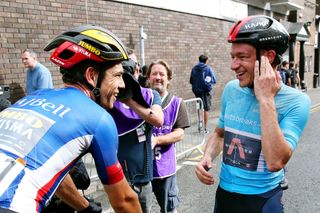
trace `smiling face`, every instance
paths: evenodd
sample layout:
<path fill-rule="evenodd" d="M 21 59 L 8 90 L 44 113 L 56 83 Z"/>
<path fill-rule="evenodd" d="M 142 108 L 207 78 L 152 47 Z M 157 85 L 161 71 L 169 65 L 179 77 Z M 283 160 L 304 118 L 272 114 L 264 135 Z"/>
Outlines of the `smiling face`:
<path fill-rule="evenodd" d="M 161 96 L 163 96 L 167 90 L 169 83 L 169 81 L 166 67 L 161 64 L 155 64 L 151 67 L 150 71 L 150 75 L 148 75 L 148 80 L 150 87 L 158 91 L 159 92 Z"/>
<path fill-rule="evenodd" d="M 115 102 L 117 98 L 118 92 L 119 94 L 119 89 L 121 89 L 125 88 L 125 85 L 122 77 L 123 71 L 123 69 L 121 63 L 118 64 L 108 69 L 107 70 L 103 79 L 101 83 L 100 92 L 100 100 L 101 104 L 104 108 L 109 109 L 113 108 Z"/>
<path fill-rule="evenodd" d="M 254 46 L 248 44 L 242 43 L 234 43 L 232 44 L 231 55 L 232 60 L 231 64 L 231 68 L 236 74 L 237 80 L 238 78 L 240 87 L 248 87 L 253 85 L 254 77 L 254 70 L 256 58 L 256 50 Z"/>

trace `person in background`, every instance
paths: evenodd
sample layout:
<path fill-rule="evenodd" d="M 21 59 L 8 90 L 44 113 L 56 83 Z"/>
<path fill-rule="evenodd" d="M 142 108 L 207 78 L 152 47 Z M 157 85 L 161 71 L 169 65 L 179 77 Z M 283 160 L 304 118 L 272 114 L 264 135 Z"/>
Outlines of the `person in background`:
<path fill-rule="evenodd" d="M 45 52 L 55 49 L 49 59 L 59 67 L 65 87 L 60 89 L 38 90 L 26 96 L 1 112 L 0 116 L 8 125 L 12 124 L 21 126 L 22 131 L 12 131 L 3 125 L 0 128 L 0 212 L 36 213 L 41 212 L 51 197 L 55 193 L 80 213 L 96 212 L 88 202 L 86 207 L 78 209 L 78 194 L 74 194 L 72 189 L 76 189 L 68 173 L 83 155 L 90 153 L 94 159 L 98 175 L 103 185 L 113 209 L 117 212 L 141 212 L 141 208 L 136 194 L 129 185 L 125 178 L 117 157 L 118 142 L 117 131 L 114 120 L 106 110 L 112 108 L 120 90 L 126 88 L 122 77 L 123 73 L 121 62 L 129 59 L 124 46 L 115 35 L 108 30 L 98 26 L 86 25 L 67 30 L 57 36 L 45 47 Z M 64 190 L 57 191 L 59 184 L 65 184 Z"/>
<path fill-rule="evenodd" d="M 143 65 L 141 68 L 141 72 L 138 79 L 139 84 L 143 87 L 148 87 L 147 82 L 147 78 L 146 74 L 148 69 L 148 65 Z"/>
<path fill-rule="evenodd" d="M 135 54 L 129 51 L 129 60 L 122 63 L 124 71 L 123 77 L 126 85 L 126 89 L 121 91 L 120 92 L 115 103 L 115 107 L 109 111 L 115 120 L 118 131 L 119 141 L 118 158 L 124 170 L 125 177 L 134 191 L 138 194 L 140 204 L 144 213 L 150 213 L 152 205 L 152 187 L 151 182 L 153 178 L 152 169 L 152 155 L 151 138 L 153 126 L 160 127 L 162 126 L 164 121 L 160 95 L 157 91 L 147 88 L 142 88 L 137 81 L 140 69 Z"/>
<path fill-rule="evenodd" d="M 191 72 L 190 79 L 190 84 L 192 84 L 192 90 L 194 94 L 197 98 L 201 98 L 204 106 L 204 132 L 208 134 L 207 125 L 209 116 L 209 112 L 211 108 L 212 103 L 211 102 L 212 97 L 211 93 L 214 83 L 215 85 L 217 80 L 213 70 L 208 64 L 207 66 L 208 61 L 208 57 L 205 55 L 200 55 L 198 64 L 193 67 Z"/>
<path fill-rule="evenodd" d="M 278 68 L 279 73 L 281 77 L 282 82 L 285 84 L 286 84 L 286 75 L 285 71 L 282 66 L 279 65 Z"/>
<path fill-rule="evenodd" d="M 39 90 L 40 89 L 49 89 L 53 88 L 53 86 L 52 77 L 50 72 L 47 67 L 46 67 L 37 61 L 37 55 L 34 51 L 30 49 L 27 49 L 23 51 L 22 56 L 22 61 L 24 65 L 27 69 L 26 84 L 26 94 L 28 95 L 35 91 Z"/>
<path fill-rule="evenodd" d="M 221 104 L 221 112 L 215 132 L 208 138 L 203 158 L 195 168 L 196 175 L 201 182 L 208 185 L 214 184 L 215 180 L 210 170 L 213 164 L 212 160 L 222 153 L 222 159 L 220 173 L 219 185 L 216 191 L 214 213 L 230 212 L 235 213 L 251 213 L 262 212 L 283 213 L 282 197 L 283 193 L 280 183 L 284 176 L 283 170 L 293 153 L 309 118 L 310 98 L 305 94 L 295 89 L 283 85 L 277 67 L 281 62 L 281 57 L 288 47 L 289 43 L 289 34 L 281 23 L 270 17 L 261 15 L 247 17 L 235 23 L 229 33 L 228 42 L 232 43 L 231 50 L 231 68 L 235 73 L 237 79 L 228 82 L 224 89 Z"/>
<path fill-rule="evenodd" d="M 299 88 L 300 83 L 300 79 L 298 70 L 294 68 L 294 61 L 290 61 L 289 64 L 289 70 L 290 74 L 291 84 L 290 86 L 294 88 Z"/>
<path fill-rule="evenodd" d="M 168 92 L 168 88 L 173 75 L 172 71 L 166 61 L 158 60 L 151 63 L 147 73 L 148 85 L 159 92 L 162 100 L 162 106 L 164 113 L 164 124 L 160 127 L 154 127 L 153 130 L 152 145 L 154 154 L 153 165 L 153 176 L 152 187 L 156 198 L 161 208 L 161 213 L 170 213 L 177 212 L 177 208 L 179 204 L 178 189 L 176 178 L 176 154 L 175 143 L 182 141 L 184 134 L 184 129 L 189 127 L 189 123 L 186 105 L 182 99 Z"/>
<path fill-rule="evenodd" d="M 284 60 L 281 64 L 281 66 L 280 73 L 281 71 L 285 74 L 283 82 L 285 82 L 283 83 L 289 86 L 291 86 L 291 81 L 290 74 L 289 65 L 288 61 Z M 282 74 L 281 77 L 283 78 Z"/>

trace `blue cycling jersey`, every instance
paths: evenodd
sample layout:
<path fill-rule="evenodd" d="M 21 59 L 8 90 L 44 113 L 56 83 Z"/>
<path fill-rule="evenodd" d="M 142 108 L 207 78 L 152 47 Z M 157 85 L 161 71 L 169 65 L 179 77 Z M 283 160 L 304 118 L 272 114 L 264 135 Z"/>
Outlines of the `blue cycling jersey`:
<path fill-rule="evenodd" d="M 283 177 L 283 171 L 275 172 L 271 172 L 267 170 L 267 166 L 262 152 L 261 141 L 260 114 L 259 104 L 251 88 L 240 88 L 238 80 L 233 80 L 227 84 L 223 92 L 222 101 L 221 114 L 218 123 L 218 127 L 223 128 L 224 132 L 223 162 L 221 166 L 220 181 L 220 186 L 227 191 L 243 194 L 260 194 L 271 190 L 277 187 Z M 278 122 L 285 139 L 289 144 L 293 151 L 296 147 L 299 139 L 309 117 L 310 101 L 309 97 L 303 93 L 298 91 L 283 84 L 275 99 L 276 110 L 278 115 Z"/>
<path fill-rule="evenodd" d="M 82 92 L 75 88 L 65 88 L 52 90 L 40 90 L 24 98 L 0 113 L 0 207 L 10 209 L 17 212 L 29 213 L 40 212 L 48 199 L 52 196 L 59 184 L 78 159 L 89 151 L 94 158 L 98 174 L 103 184 L 113 184 L 125 178 L 117 158 L 118 139 L 116 126 L 113 119 L 105 110 L 90 99 Z"/>

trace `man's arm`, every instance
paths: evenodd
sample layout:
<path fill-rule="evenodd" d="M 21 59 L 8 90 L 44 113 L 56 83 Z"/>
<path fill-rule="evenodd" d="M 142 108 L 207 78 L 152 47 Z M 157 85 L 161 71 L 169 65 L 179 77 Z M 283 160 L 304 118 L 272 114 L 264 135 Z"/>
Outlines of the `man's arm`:
<path fill-rule="evenodd" d="M 255 94 L 260 106 L 261 137 L 262 149 L 267 166 L 268 170 L 272 172 L 278 171 L 284 167 L 292 155 L 292 151 L 289 144 L 287 143 L 281 130 L 278 121 L 278 117 L 277 113 L 274 99 L 281 87 L 281 77 L 279 73 L 274 71 L 266 57 L 262 56 L 261 59 L 261 73 L 259 76 L 259 65 L 257 61 L 255 65 L 254 88 Z"/>
<path fill-rule="evenodd" d="M 78 211 L 82 210 L 88 207 L 89 206 L 89 202 L 80 194 L 75 185 L 70 175 L 68 173 L 66 176 L 59 186 L 55 193 L 56 196 L 58 197 L 74 209 Z"/>
<path fill-rule="evenodd" d="M 182 128 L 176 128 L 171 132 L 165 135 L 158 136 L 154 137 L 152 137 L 152 148 L 157 145 L 167 145 L 181 141 L 184 137 L 184 129 Z"/>
<path fill-rule="evenodd" d="M 104 185 L 104 189 L 108 195 L 112 208 L 114 209 L 116 213 L 138 213 L 142 212 L 142 211 L 138 198 L 137 194 L 133 191 L 127 182 L 125 178 L 124 177 L 121 181 L 115 184 L 109 185 Z"/>
<path fill-rule="evenodd" d="M 193 81 L 192 78 L 192 72 L 191 70 L 189 81 L 189 82 L 191 85 Z M 192 68 L 192 70 L 193 70 L 193 69 Z"/>
<path fill-rule="evenodd" d="M 302 85 L 299 83 L 301 83 L 300 80 L 299 72 L 297 71 L 296 77 L 297 85 L 298 87 Z"/>
<path fill-rule="evenodd" d="M 207 171 L 212 168 L 212 162 L 221 152 L 223 150 L 224 130 L 221 128 L 216 127 L 215 131 L 209 137 L 205 148 L 205 152 L 203 157 L 196 167 L 195 172 L 198 178 L 201 182 L 205 184 L 210 185 L 214 184 L 215 180 L 212 174 Z"/>
<path fill-rule="evenodd" d="M 217 83 L 217 79 L 214 71 L 210 66 L 210 73 L 212 77 L 212 84 L 216 84 Z"/>
<path fill-rule="evenodd" d="M 151 106 L 150 108 L 146 108 L 143 106 L 139 104 L 134 100 L 131 98 L 124 100 L 121 101 L 131 108 L 144 120 L 154 126 L 160 127 L 163 125 L 164 119 L 164 115 L 161 106 L 156 104 Z"/>

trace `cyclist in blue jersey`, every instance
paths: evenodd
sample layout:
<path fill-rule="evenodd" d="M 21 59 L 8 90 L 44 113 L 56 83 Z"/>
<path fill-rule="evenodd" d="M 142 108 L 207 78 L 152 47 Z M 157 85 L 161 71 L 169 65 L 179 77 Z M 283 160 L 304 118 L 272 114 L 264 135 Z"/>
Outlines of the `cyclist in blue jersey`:
<path fill-rule="evenodd" d="M 277 70 L 277 66 L 281 63 L 281 55 L 286 51 L 289 41 L 289 35 L 283 26 L 276 20 L 267 16 L 258 15 L 247 17 L 235 24 L 229 33 L 228 40 L 231 44 L 231 69 L 235 72 L 237 79 L 229 82 L 223 91 L 220 117 L 214 132 L 208 139 L 203 158 L 196 167 L 195 172 L 200 181 L 208 185 L 214 184 L 215 180 L 212 174 L 208 171 L 212 166 L 212 160 L 222 152 L 222 159 L 219 185 L 216 193 L 214 213 L 224 212 L 233 213 L 264 213 L 271 212 L 276 213 L 283 212 L 282 193 L 280 183 L 284 175 L 283 169 L 291 157 L 309 117 L 310 101 L 308 96 L 282 83 L 280 75 Z"/>
<path fill-rule="evenodd" d="M 41 212 L 62 181 L 70 181 L 68 172 L 83 155 L 89 153 L 93 156 L 99 177 L 109 198 L 110 203 L 116 212 L 142 212 L 137 196 L 128 184 L 117 158 L 118 141 L 117 130 L 114 120 L 105 109 L 111 109 L 119 93 L 125 86 L 122 76 L 123 70 L 121 62 L 128 59 L 127 53 L 121 41 L 109 31 L 98 26 L 86 25 L 69 30 L 58 35 L 45 47 L 46 51 L 55 49 L 51 56 L 50 60 L 59 66 L 65 87 L 60 89 L 49 89 L 39 90 L 21 99 L 0 113 L 0 212 L 8 212 L 31 213 Z M 67 197 L 69 204 L 74 204 L 78 201 L 72 198 L 73 194 L 65 190 L 59 194 L 63 197 Z M 82 212 L 92 212 L 90 204 L 86 209 L 76 209 Z"/>

